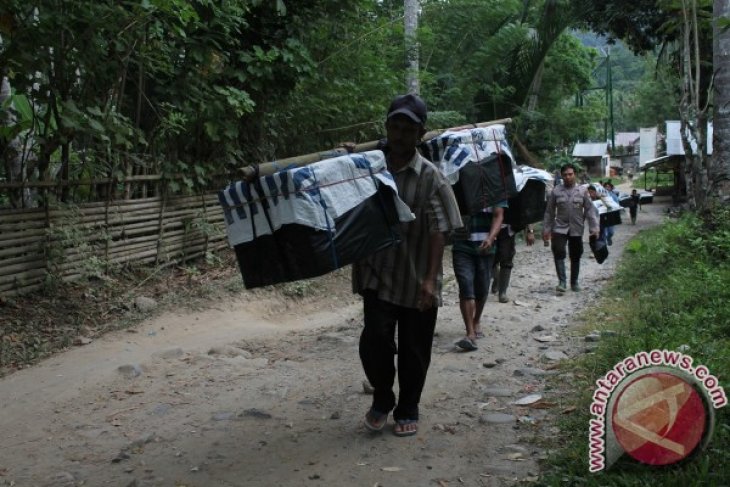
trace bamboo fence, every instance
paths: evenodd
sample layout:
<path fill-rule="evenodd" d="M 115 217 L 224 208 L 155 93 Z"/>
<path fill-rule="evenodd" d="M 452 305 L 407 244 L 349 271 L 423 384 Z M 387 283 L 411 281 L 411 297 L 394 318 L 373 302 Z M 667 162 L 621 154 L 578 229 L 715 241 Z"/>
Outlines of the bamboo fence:
<path fill-rule="evenodd" d="M 169 196 L 81 203 L 73 205 L 49 204 L 44 207 L 27 209 L 0 209 L 0 296 L 9 296 L 31 292 L 44 288 L 50 280 L 68 281 L 105 273 L 114 268 L 128 264 L 162 265 L 181 262 L 203 256 L 208 252 L 226 247 L 224 218 L 215 192 L 209 191 L 198 195 L 188 196 Z"/>

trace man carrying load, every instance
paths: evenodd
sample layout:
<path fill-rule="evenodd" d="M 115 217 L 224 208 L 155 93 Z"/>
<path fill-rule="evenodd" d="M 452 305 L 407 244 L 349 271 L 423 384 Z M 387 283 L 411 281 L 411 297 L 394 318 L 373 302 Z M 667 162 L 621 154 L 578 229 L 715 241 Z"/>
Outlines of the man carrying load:
<path fill-rule="evenodd" d="M 429 364 L 438 308 L 441 304 L 442 262 L 447 233 L 463 226 L 456 201 L 450 185 L 435 166 L 420 155 L 416 149 L 424 133 L 427 116 L 426 104 L 416 94 L 397 96 L 391 104 L 386 119 L 388 168 L 395 180 L 400 196 L 415 214 L 415 220 L 400 225 L 401 243 L 381 251 L 353 265 L 353 291 L 363 296 L 364 310 L 364 325 L 359 344 L 360 356 L 366 376 L 374 390 L 372 405 L 365 417 L 365 427 L 377 431 L 383 430 L 391 410 L 395 421 L 394 435 L 409 436 L 417 433 L 419 414 L 418 407 Z M 396 369 L 395 360 L 396 352 L 399 389 L 397 401 L 393 391 Z M 398 332 L 397 348 L 395 338 L 396 327 Z"/>

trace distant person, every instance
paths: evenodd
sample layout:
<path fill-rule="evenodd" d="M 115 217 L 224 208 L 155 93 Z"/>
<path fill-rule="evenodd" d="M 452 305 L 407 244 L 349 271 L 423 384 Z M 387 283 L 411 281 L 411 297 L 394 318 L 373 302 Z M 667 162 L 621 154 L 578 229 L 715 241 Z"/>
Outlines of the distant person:
<path fill-rule="evenodd" d="M 463 226 L 454 194 L 449 183 L 435 166 L 417 152 L 416 147 L 424 133 L 427 116 L 426 103 L 416 95 L 410 94 L 396 97 L 390 105 L 385 123 L 388 149 L 386 161 L 398 189 L 399 195 L 415 214 L 415 221 L 399 224 L 400 244 L 384 249 L 352 265 L 353 291 L 362 295 L 364 305 L 364 325 L 359 344 L 359 352 L 366 377 L 373 388 L 372 406 L 365 415 L 364 424 L 370 430 L 379 431 L 384 428 L 389 412 L 393 411 L 395 436 L 409 436 L 418 433 L 419 404 L 431 358 L 431 352 L 438 307 L 442 305 L 442 260 L 447 234 Z M 397 401 L 393 389 L 396 372 L 396 353 L 399 393 Z M 398 346 L 395 340 L 396 327 L 398 334 Z"/>
<path fill-rule="evenodd" d="M 606 190 L 614 201 L 618 203 L 619 198 L 618 194 L 615 190 L 615 186 L 613 184 L 610 180 L 607 180 L 603 185 Z"/>
<path fill-rule="evenodd" d="M 567 291 L 565 262 L 567 245 L 571 263 L 570 274 L 570 284 L 573 291 L 580 291 L 579 279 L 580 265 L 580 259 L 583 253 L 583 241 L 584 225 L 587 220 L 590 234 L 598 239 L 599 227 L 597 212 L 586 190 L 576 184 L 575 167 L 571 164 L 564 164 L 561 169 L 563 184 L 553 189 L 549 196 L 543 222 L 543 238 L 545 242 L 552 241 L 551 248 L 553 254 L 557 276 L 559 281 L 556 290 L 559 294 Z"/>
<path fill-rule="evenodd" d="M 506 303 L 510 300 L 506 295 L 509 284 L 513 267 L 513 262 L 516 251 L 516 233 L 510 224 L 503 224 L 497 239 L 495 260 L 492 268 L 493 280 L 491 290 L 492 294 L 498 294 L 498 301 L 501 303 Z M 528 225 L 524 231 L 525 242 L 527 246 L 533 245 L 535 241 L 534 230 L 532 225 Z"/>
<path fill-rule="evenodd" d="M 619 198 L 614 186 L 609 179 L 603 185 L 609 196 L 614 202 L 618 204 Z M 605 231 L 606 243 L 610 246 L 613 242 L 613 238 L 615 234 L 615 230 L 613 225 L 605 227 Z"/>
<path fill-rule="evenodd" d="M 596 215 L 599 220 L 599 239 L 607 243 L 607 228 L 601 220 L 600 217 L 600 213 L 594 204 Z M 587 192 L 591 200 L 594 201 L 601 200 L 601 195 L 599 195 L 598 190 L 596 186 L 591 184 L 587 188 Z"/>
<path fill-rule="evenodd" d="M 465 351 L 472 351 L 478 348 L 476 340 L 484 336 L 480 324 L 480 319 L 488 296 L 490 277 L 496 246 L 497 237 L 500 231 L 507 202 L 503 201 L 474 215 L 464 216 L 465 228 L 453 237 L 452 258 L 454 270 L 459 289 L 459 299 L 460 309 L 466 330 L 465 337 L 457 342 L 456 346 Z"/>
<path fill-rule="evenodd" d="M 629 207 L 629 211 L 632 225 L 636 225 L 637 213 L 640 206 L 640 195 L 638 195 L 637 190 L 633 188 L 630 198 Z"/>

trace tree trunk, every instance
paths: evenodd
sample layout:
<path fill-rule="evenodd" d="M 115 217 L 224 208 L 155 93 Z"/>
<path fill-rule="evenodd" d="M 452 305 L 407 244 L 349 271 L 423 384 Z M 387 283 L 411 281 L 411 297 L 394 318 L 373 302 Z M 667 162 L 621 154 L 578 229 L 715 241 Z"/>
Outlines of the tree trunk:
<path fill-rule="evenodd" d="M 537 70 L 536 71 L 529 89 L 529 92 L 527 104 L 527 109 L 529 113 L 536 110 L 538 102 L 538 95 L 540 91 L 542 85 L 542 81 L 544 72 L 544 63 L 545 59 L 543 58 Z"/>
<path fill-rule="evenodd" d="M 687 12 L 683 9 L 684 17 L 684 21 L 682 27 L 681 67 L 682 93 L 679 110 L 680 114 L 680 135 L 685 157 L 682 162 L 681 169 L 684 174 L 687 194 L 687 201 L 690 208 L 695 208 L 696 204 L 694 197 L 694 184 L 693 169 L 694 165 L 692 148 L 687 136 L 689 132 L 689 121 L 692 117 L 692 92 L 691 85 L 692 85 L 690 52 L 689 31 L 687 19 Z"/>
<path fill-rule="evenodd" d="M 709 184 L 709 159 L 707 153 L 707 114 L 708 106 L 705 94 L 701 92 L 701 62 L 699 50 L 697 7 L 697 0 L 682 0 L 682 54 L 681 58 L 682 70 L 682 96 L 680 104 L 681 135 L 685 156 L 684 170 L 686 178 L 688 203 L 691 209 L 700 210 L 705 209 Z M 692 147 L 692 141 L 696 142 L 694 151 Z"/>
<path fill-rule="evenodd" d="M 730 30 L 718 25 L 718 20 L 730 17 L 730 0 L 714 0 L 713 7 L 713 15 L 715 20 L 713 28 L 713 62 L 715 77 L 714 84 L 713 151 L 709 174 L 710 184 L 710 191 L 709 198 L 713 204 L 728 204 L 730 200 Z"/>
<path fill-rule="evenodd" d="M 404 9 L 405 33 L 405 46 L 407 67 L 406 76 L 406 85 L 408 93 L 420 94 L 419 73 L 419 47 L 417 37 L 418 18 L 419 0 L 405 0 Z"/>

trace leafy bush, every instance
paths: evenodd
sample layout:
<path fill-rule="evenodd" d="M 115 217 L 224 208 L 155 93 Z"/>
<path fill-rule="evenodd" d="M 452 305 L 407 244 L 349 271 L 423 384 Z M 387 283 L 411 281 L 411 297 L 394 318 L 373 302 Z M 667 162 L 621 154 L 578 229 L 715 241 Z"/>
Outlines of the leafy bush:
<path fill-rule="evenodd" d="M 556 170 L 558 170 L 565 164 L 569 163 L 574 165 L 577 173 L 583 172 L 584 168 L 580 162 L 573 159 L 573 157 L 569 155 L 560 153 L 550 153 L 542 156 L 545 164 L 545 169 L 552 174 Z"/>

